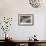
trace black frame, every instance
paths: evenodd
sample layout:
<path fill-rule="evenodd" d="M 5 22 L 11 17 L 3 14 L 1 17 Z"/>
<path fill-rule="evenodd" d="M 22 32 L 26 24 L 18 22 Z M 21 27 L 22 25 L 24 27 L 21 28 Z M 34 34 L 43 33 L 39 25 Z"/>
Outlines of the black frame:
<path fill-rule="evenodd" d="M 20 26 L 33 26 L 34 25 L 34 15 L 33 14 L 18 14 L 18 25 L 20 25 Z M 29 19 L 30 18 L 31 19 L 31 23 L 24 23 L 22 24 L 22 23 L 20 23 L 20 18 L 25 16 L 29 16 L 27 17 Z M 30 17 L 32 17 L 30 18 Z M 32 18 L 32 19 L 31 18 Z"/>

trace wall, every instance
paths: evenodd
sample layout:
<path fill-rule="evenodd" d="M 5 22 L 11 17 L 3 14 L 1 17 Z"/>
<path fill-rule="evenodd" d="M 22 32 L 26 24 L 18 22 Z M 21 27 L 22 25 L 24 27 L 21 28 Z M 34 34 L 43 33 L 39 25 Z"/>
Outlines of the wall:
<path fill-rule="evenodd" d="M 46 34 L 45 31 L 45 13 L 46 15 L 45 11 L 46 13 L 46 8 L 44 8 L 45 6 L 44 7 L 36 8 L 31 7 L 28 0 L 0 0 L 0 18 L 4 16 L 8 17 L 12 17 L 13 19 L 12 25 L 10 31 L 7 32 L 9 33 L 18 40 L 26 40 L 30 38 L 28 37 L 32 37 L 35 33 L 37 35 L 37 39 L 42 40 L 46 40 L 45 35 Z M 18 14 L 34 14 L 34 25 L 32 26 L 19 26 L 18 23 Z M 2 35 L 1 33 L 5 34 L 1 31 L 0 30 L 0 35 Z M 1 40 L 2 38 L 5 39 L 1 36 L 0 37 Z"/>

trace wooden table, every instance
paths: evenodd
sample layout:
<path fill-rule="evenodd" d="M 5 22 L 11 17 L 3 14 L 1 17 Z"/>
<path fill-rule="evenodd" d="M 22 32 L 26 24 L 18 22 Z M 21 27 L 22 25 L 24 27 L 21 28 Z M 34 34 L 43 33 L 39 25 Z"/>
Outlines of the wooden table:
<path fill-rule="evenodd" d="M 16 45 L 17 46 L 41 46 L 39 45 L 43 46 L 41 45 L 46 46 L 46 40 L 43 40 L 35 41 L 23 40 L 16 40 L 10 41 L 10 39 L 7 43 Z"/>
<path fill-rule="evenodd" d="M 14 43 L 16 43 L 16 46 L 20 46 L 20 44 L 24 44 L 24 46 L 42 46 L 42 45 L 46 44 L 46 40 L 43 40 L 35 41 L 23 40 L 18 40 Z M 45 45 L 45 46 L 46 46 L 46 45 Z"/>

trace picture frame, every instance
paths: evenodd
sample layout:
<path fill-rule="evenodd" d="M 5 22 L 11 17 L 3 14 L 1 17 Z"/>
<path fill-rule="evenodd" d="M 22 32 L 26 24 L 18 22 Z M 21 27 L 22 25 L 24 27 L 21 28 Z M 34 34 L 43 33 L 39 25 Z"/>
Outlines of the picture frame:
<path fill-rule="evenodd" d="M 32 14 L 18 14 L 18 25 L 25 26 L 30 26 L 34 25 L 34 15 Z"/>

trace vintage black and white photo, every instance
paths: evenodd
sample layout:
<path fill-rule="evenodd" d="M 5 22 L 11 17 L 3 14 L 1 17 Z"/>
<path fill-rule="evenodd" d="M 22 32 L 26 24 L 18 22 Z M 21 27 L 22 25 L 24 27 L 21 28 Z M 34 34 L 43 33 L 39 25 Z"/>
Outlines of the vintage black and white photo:
<path fill-rule="evenodd" d="M 18 24 L 21 25 L 33 25 L 34 23 L 34 19 L 33 21 L 34 17 L 33 14 L 18 14 Z"/>

